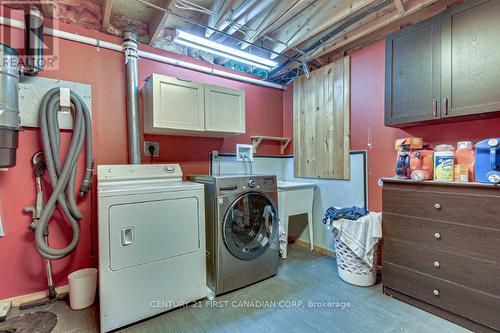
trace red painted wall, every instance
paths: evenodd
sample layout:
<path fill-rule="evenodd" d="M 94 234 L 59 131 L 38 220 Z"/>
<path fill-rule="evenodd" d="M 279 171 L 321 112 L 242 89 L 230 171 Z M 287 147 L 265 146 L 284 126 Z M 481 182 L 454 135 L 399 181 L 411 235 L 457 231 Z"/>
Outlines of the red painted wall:
<path fill-rule="evenodd" d="M 433 146 L 443 143 L 456 145 L 458 141 L 467 140 L 475 142 L 492 137 L 500 137 L 500 117 L 477 120 L 458 121 L 453 123 L 426 125 L 399 129 L 384 126 L 385 62 L 385 46 L 384 41 L 380 41 L 351 54 L 351 150 L 368 150 L 368 193 L 369 209 L 379 212 L 382 208 L 382 194 L 381 189 L 377 184 L 378 179 L 394 175 L 396 153 L 394 149 L 394 140 L 410 136 L 421 137 Z M 290 136 L 293 130 L 293 95 L 291 87 L 284 94 L 283 134 Z M 371 131 L 371 147 L 368 143 L 369 131 Z"/>
<path fill-rule="evenodd" d="M 60 39 L 59 70 L 43 72 L 41 76 L 85 83 L 92 85 L 93 142 L 96 164 L 127 164 L 126 89 L 124 57 L 119 53 Z M 31 156 L 41 148 L 38 129 L 28 129 L 21 133 L 16 166 L 0 173 L 0 207 L 6 236 L 0 239 L 0 299 L 26 294 L 46 289 L 43 262 L 36 250 L 33 241 L 33 234 L 26 230 L 31 217 L 23 213 L 23 208 L 35 202 L 35 186 L 30 163 Z M 283 91 L 252 85 L 200 73 L 148 60 L 142 58 L 139 63 L 139 77 L 141 87 L 143 79 L 154 72 L 229 87 L 246 90 L 246 134 L 224 139 L 147 135 L 146 140 L 160 141 L 160 155 L 154 162 L 180 162 L 185 174 L 208 172 L 209 151 L 234 152 L 235 143 L 250 143 L 249 136 L 256 135 L 283 136 Z M 67 258 L 54 262 L 55 280 L 57 285 L 65 284 L 67 275 L 72 271 L 97 264 L 97 232 L 95 182 L 90 196 L 78 204 L 85 218 L 81 222 L 81 239 L 77 250 Z M 59 224 L 54 221 L 51 225 L 51 243 L 58 248 L 67 243 L 72 234 L 66 223 Z M 120 44 L 121 39 L 61 23 L 60 29 Z M 259 149 L 259 154 L 279 154 L 279 144 L 265 143 Z M 203 62 L 142 46 L 141 49 L 202 64 Z M 22 30 L 14 30 L 16 40 L 23 40 Z M 70 135 L 65 132 L 62 143 L 67 145 Z M 150 159 L 143 159 L 146 164 Z"/>
<path fill-rule="evenodd" d="M 394 139 L 411 136 L 420 137 L 433 146 L 443 143 L 456 145 L 458 141 L 467 140 L 475 142 L 492 137 L 500 137 L 500 117 L 488 119 L 460 121 L 451 123 L 410 127 L 403 130 L 384 126 L 384 98 L 385 66 L 385 49 L 384 40 L 364 48 L 352 54 L 351 61 L 351 149 L 359 149 L 368 150 L 369 188 L 369 209 L 374 210 L 381 210 L 382 206 L 381 188 L 377 186 L 377 180 L 382 177 L 394 175 L 396 153 L 394 149 Z M 368 134 L 370 128 L 372 132 L 372 147 L 368 148 Z"/>

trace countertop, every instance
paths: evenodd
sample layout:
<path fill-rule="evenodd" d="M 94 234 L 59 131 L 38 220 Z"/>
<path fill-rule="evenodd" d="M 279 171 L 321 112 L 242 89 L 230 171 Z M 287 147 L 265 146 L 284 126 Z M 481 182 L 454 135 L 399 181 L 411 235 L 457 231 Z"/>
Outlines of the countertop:
<path fill-rule="evenodd" d="M 465 183 L 457 182 L 449 182 L 429 180 L 425 181 L 417 181 L 410 179 L 402 179 L 390 177 L 386 178 L 382 178 L 383 183 L 389 183 L 412 184 L 422 184 L 426 185 L 445 186 L 469 187 L 477 187 L 496 188 L 500 189 L 500 184 L 490 184 L 474 182 L 463 182 Z"/>
<path fill-rule="evenodd" d="M 279 181 L 278 180 L 277 185 L 278 190 L 295 190 L 303 188 L 309 188 L 314 187 L 317 185 L 313 183 L 294 182 L 284 181 Z"/>

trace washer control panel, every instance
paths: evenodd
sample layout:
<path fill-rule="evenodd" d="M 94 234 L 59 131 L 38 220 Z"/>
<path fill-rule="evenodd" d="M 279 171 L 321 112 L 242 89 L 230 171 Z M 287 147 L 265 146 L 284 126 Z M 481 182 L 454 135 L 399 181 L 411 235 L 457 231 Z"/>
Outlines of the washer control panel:
<path fill-rule="evenodd" d="M 232 177 L 222 178 L 217 180 L 217 185 L 219 193 L 224 194 L 224 193 L 241 192 L 252 190 L 258 191 L 271 192 L 277 191 L 277 177 L 272 175 L 268 176 L 255 175 L 257 176 L 250 176 Z"/>

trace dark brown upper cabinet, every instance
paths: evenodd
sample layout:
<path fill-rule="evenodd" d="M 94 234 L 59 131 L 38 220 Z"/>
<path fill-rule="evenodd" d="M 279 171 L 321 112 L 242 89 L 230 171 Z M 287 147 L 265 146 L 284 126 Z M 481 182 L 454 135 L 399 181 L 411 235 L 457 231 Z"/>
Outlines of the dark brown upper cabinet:
<path fill-rule="evenodd" d="M 433 120 L 500 111 L 500 0 L 469 0 L 437 16 L 401 30 L 388 36 L 386 40 L 386 77 L 385 124 L 391 126 L 401 126 Z"/>
<path fill-rule="evenodd" d="M 439 102 L 441 89 L 440 72 L 441 58 L 440 53 L 441 45 L 439 19 L 431 18 L 389 35 L 386 41 L 386 87 L 385 110 L 385 125 L 394 125 L 439 119 L 441 115 Z"/>
<path fill-rule="evenodd" d="M 467 2 L 460 6 L 451 9 L 442 16 L 442 82 L 443 118 L 500 111 L 500 0 L 475 0 Z"/>

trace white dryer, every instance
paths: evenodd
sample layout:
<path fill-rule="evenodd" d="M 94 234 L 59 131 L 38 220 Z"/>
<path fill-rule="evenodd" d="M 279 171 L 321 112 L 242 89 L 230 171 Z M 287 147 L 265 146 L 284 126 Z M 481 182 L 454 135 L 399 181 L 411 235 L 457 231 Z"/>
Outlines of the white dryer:
<path fill-rule="evenodd" d="M 102 332 L 106 332 L 205 297 L 206 293 L 206 272 L 204 192 L 202 184 L 182 181 L 182 171 L 178 164 L 152 165 L 102 165 L 98 167 L 99 267 L 100 322 Z"/>

